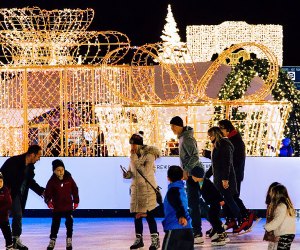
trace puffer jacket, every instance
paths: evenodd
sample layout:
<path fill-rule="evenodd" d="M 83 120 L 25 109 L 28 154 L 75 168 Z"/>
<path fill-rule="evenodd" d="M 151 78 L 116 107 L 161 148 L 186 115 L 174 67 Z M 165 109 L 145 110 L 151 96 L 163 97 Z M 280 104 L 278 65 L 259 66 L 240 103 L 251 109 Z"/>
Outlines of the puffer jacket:
<path fill-rule="evenodd" d="M 197 147 L 197 143 L 193 135 L 194 133 L 193 128 L 192 128 L 188 126 L 184 127 L 183 132 L 178 136 L 179 142 L 179 154 L 181 167 L 190 174 L 191 171 L 194 167 L 198 166 L 202 167 L 202 163 L 199 160 L 199 152 Z"/>
<path fill-rule="evenodd" d="M 155 176 L 156 168 L 155 161 L 161 154 L 158 148 L 151 146 L 144 145 L 139 151 L 140 157 L 136 154 L 132 154 L 130 157 L 130 161 L 129 170 L 130 171 L 132 180 L 130 190 L 131 195 L 130 210 L 131 213 L 145 213 L 154 209 L 157 205 L 156 198 L 156 194 L 154 190 L 137 171 L 138 168 L 142 173 L 153 186 L 157 187 Z"/>

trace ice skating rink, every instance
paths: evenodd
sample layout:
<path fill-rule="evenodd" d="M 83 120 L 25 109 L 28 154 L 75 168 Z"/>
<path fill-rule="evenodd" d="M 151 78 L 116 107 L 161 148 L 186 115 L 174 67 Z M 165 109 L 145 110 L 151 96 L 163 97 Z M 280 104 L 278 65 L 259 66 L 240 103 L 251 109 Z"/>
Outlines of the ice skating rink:
<path fill-rule="evenodd" d="M 73 250 L 122 250 L 129 249 L 129 246 L 134 242 L 134 226 L 133 219 L 129 218 L 78 218 L 74 217 Z M 49 237 L 51 222 L 51 218 L 23 218 L 23 230 L 22 239 L 23 243 L 29 247 L 29 250 L 41 250 L 46 249 L 49 241 Z M 202 245 L 195 245 L 195 249 L 225 249 L 238 250 L 243 249 L 247 250 L 252 249 L 258 250 L 267 249 L 267 243 L 262 240 L 264 232 L 263 226 L 265 223 L 265 219 L 262 219 L 255 227 L 252 232 L 243 235 L 235 236 L 229 234 L 230 241 L 226 246 L 218 247 L 211 247 L 209 239 L 205 239 L 205 243 Z M 61 250 L 65 249 L 65 236 L 66 232 L 64 224 L 64 219 L 62 219 L 61 225 L 55 249 L 57 250 Z M 291 249 L 300 249 L 300 219 L 297 217 L 297 233 Z M 145 220 L 144 223 L 144 241 L 145 245 L 144 250 L 149 249 L 150 241 L 149 231 Z M 162 219 L 157 219 L 161 242 L 161 244 L 164 236 L 161 223 Z M 209 223 L 203 218 L 203 232 L 209 229 Z M 4 242 L 3 237 L 1 237 L 0 244 L 0 249 L 4 249 Z"/>

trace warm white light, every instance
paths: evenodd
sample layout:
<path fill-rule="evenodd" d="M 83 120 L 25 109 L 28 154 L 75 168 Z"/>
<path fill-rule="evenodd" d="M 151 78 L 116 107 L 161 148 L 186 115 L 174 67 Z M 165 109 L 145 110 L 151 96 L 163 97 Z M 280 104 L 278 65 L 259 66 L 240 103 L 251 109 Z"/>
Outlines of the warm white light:
<path fill-rule="evenodd" d="M 236 44 L 244 42 L 253 42 L 264 45 L 270 49 L 276 56 L 278 60 L 278 64 L 282 66 L 283 56 L 283 29 L 281 25 L 250 25 L 245 22 L 227 21 L 217 25 L 195 25 L 187 26 L 187 47 L 192 57 L 195 62 L 201 62 L 210 61 L 213 54 L 218 53 L 220 54 L 224 49 L 229 47 L 233 44 Z M 255 53 L 260 58 L 264 58 L 265 56 L 261 51 L 254 47 L 252 47 L 247 49 L 247 51 Z"/>

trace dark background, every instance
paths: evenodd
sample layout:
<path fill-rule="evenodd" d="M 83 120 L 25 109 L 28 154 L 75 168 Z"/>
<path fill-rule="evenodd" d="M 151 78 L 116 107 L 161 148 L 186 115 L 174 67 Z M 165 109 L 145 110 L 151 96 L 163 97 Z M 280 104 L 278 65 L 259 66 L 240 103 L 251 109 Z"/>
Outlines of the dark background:
<path fill-rule="evenodd" d="M 113 0 L 26 0 L 0 0 L 0 8 L 17 8 L 37 6 L 46 10 L 69 8 L 82 8 L 80 9 L 90 8 L 94 9 L 95 13 L 94 20 L 89 29 L 98 31 L 111 30 L 115 30 L 123 33 L 127 35 L 131 41 L 131 45 L 142 45 L 148 43 L 153 43 L 161 41 L 160 37 L 164 26 L 167 13 L 167 4 L 171 4 L 172 10 L 182 41 L 186 41 L 186 26 L 191 25 L 217 25 L 225 21 L 245 21 L 249 24 L 279 24 L 283 26 L 283 65 L 288 66 L 295 66 L 300 65 L 298 58 L 300 54 L 300 39 L 299 35 L 300 31 L 299 27 L 300 23 L 300 11 L 298 8 L 297 0 L 272 0 L 250 0 L 246 1 L 242 0 L 221 0 L 217 1 L 211 0 L 179 0 L 175 1 L 157 0 L 145 1 Z"/>

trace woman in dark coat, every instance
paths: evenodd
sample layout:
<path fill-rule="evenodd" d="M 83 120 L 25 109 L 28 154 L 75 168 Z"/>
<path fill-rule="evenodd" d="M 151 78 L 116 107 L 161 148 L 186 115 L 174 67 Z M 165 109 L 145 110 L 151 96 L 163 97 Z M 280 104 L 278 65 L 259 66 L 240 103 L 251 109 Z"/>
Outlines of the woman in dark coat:
<path fill-rule="evenodd" d="M 244 222 L 241 215 L 240 210 L 234 199 L 234 198 L 238 193 L 235 173 L 233 165 L 233 155 L 234 147 L 228 138 L 224 138 L 222 133 L 219 127 L 213 127 L 208 130 L 208 136 L 213 145 L 213 148 L 211 156 L 211 165 L 210 169 L 206 172 L 206 177 L 209 178 L 213 175 L 213 181 L 215 185 L 224 197 L 225 203 L 234 217 L 239 223 L 238 228 L 244 227 L 247 225 L 246 221 Z"/>

